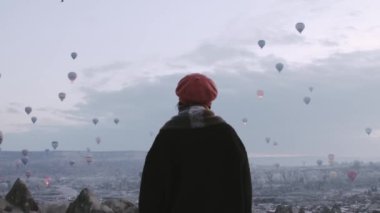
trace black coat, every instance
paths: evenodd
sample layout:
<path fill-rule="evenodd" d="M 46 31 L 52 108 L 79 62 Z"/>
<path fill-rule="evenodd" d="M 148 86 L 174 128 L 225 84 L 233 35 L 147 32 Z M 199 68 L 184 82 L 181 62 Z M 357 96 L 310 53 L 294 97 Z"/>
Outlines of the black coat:
<path fill-rule="evenodd" d="M 233 128 L 209 110 L 202 110 L 202 114 L 192 114 L 187 111 L 172 118 L 160 131 L 147 155 L 142 176 L 139 201 L 139 213 L 251 213 L 252 197 L 251 177 L 247 155 L 243 144 Z"/>

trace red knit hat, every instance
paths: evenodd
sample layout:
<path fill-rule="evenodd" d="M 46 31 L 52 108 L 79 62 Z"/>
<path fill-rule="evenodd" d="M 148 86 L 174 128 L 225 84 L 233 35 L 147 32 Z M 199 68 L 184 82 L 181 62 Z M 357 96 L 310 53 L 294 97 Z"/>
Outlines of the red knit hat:
<path fill-rule="evenodd" d="M 176 90 L 176 94 L 179 98 L 179 102 L 185 105 L 199 104 L 204 105 L 211 106 L 211 102 L 216 98 L 218 92 L 215 83 L 209 78 L 199 73 L 193 73 L 186 76 L 180 80 L 177 86 Z"/>

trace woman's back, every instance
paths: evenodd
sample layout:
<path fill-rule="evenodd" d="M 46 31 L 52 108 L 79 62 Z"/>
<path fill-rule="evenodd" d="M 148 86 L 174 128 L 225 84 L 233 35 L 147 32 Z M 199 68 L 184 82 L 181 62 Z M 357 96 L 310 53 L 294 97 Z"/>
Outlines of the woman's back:
<path fill-rule="evenodd" d="M 142 176 L 139 201 L 140 213 L 245 213 L 251 213 L 252 193 L 250 170 L 247 155 L 243 144 L 233 128 L 210 110 L 211 102 L 217 97 L 217 90 L 213 81 L 205 76 L 197 73 L 186 76 L 178 84 L 176 93 L 179 97 L 179 113 L 168 121 L 161 129 L 147 155 Z"/>

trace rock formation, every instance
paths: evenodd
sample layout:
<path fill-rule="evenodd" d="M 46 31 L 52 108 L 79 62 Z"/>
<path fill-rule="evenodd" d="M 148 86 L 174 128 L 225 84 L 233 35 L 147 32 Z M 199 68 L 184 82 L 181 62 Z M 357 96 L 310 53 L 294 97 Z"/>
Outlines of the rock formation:
<path fill-rule="evenodd" d="M 40 210 L 37 204 L 32 197 L 32 196 L 26 185 L 18 178 L 15 182 L 11 189 L 5 197 L 6 201 L 14 206 L 20 208 L 23 212 L 36 211 Z M 8 209 L 12 209 L 12 207 L 8 206 Z"/>
<path fill-rule="evenodd" d="M 276 208 L 275 213 L 293 213 L 292 206 L 284 205 L 278 205 Z"/>
<path fill-rule="evenodd" d="M 119 198 L 114 198 L 110 199 L 105 199 L 103 202 L 103 204 L 109 207 L 113 210 L 114 213 L 138 213 L 138 209 L 137 208 L 134 204 L 129 201 L 125 199 Z"/>
<path fill-rule="evenodd" d="M 80 193 L 78 197 L 71 203 L 70 204 L 66 212 L 67 213 L 113 213 L 112 209 L 106 206 L 101 204 L 100 202 L 90 190 L 86 188 L 84 188 Z"/>

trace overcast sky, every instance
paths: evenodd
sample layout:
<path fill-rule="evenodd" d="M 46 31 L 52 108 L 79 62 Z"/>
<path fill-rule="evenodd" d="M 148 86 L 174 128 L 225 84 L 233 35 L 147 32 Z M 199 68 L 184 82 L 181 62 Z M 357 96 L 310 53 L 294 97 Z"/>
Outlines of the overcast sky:
<path fill-rule="evenodd" d="M 0 5 L 0 129 L 4 135 L 2 150 L 38 150 L 51 149 L 51 141 L 59 141 L 59 150 L 84 150 L 88 147 L 95 151 L 108 150 L 148 150 L 161 126 L 177 112 L 175 107 L 177 100 L 174 92 L 178 79 L 191 72 L 201 72 L 214 78 L 219 90 L 219 95 L 213 106 L 214 111 L 235 127 L 251 156 L 325 156 L 332 152 L 337 156 L 376 157 L 380 148 L 380 99 L 378 93 L 380 89 L 380 3 L 372 0 L 286 0 L 208 0 L 178 1 L 162 0 L 66 0 L 62 3 L 58 0 L 1 0 Z M 301 34 L 294 29 L 296 22 L 305 22 L 306 28 Z M 74 83 L 70 83 L 66 75 L 73 70 L 79 75 Z M 255 96 L 258 89 L 264 90 L 265 96 L 260 100 Z M 285 65 L 281 73 L 276 72 L 275 65 L 280 62 Z M 261 50 L 256 43 L 261 39 L 266 40 L 266 46 Z M 58 92 L 64 92 L 68 95 L 62 103 L 58 98 Z M 30 106 L 34 109 L 29 117 L 24 111 L 25 106 Z M 277 142 L 278 146 L 265 143 L 265 136 Z M 311 100 L 309 106 L 303 103 L 304 96 L 310 96 Z M 78 57 L 73 61 L 70 56 L 71 52 L 78 52 Z M 365 133 L 366 127 L 373 128 L 370 136 Z M 91 121 L 95 117 L 99 119 L 98 125 L 93 125 Z M 117 117 L 121 122 L 116 126 L 112 120 Z M 95 141 L 96 136 L 103 140 L 98 146 Z M 35 124 L 30 121 L 32 115 L 38 118 Z M 242 118 L 248 118 L 248 125 L 243 125 Z M 308 91 L 309 86 L 314 86 L 313 92 Z"/>

